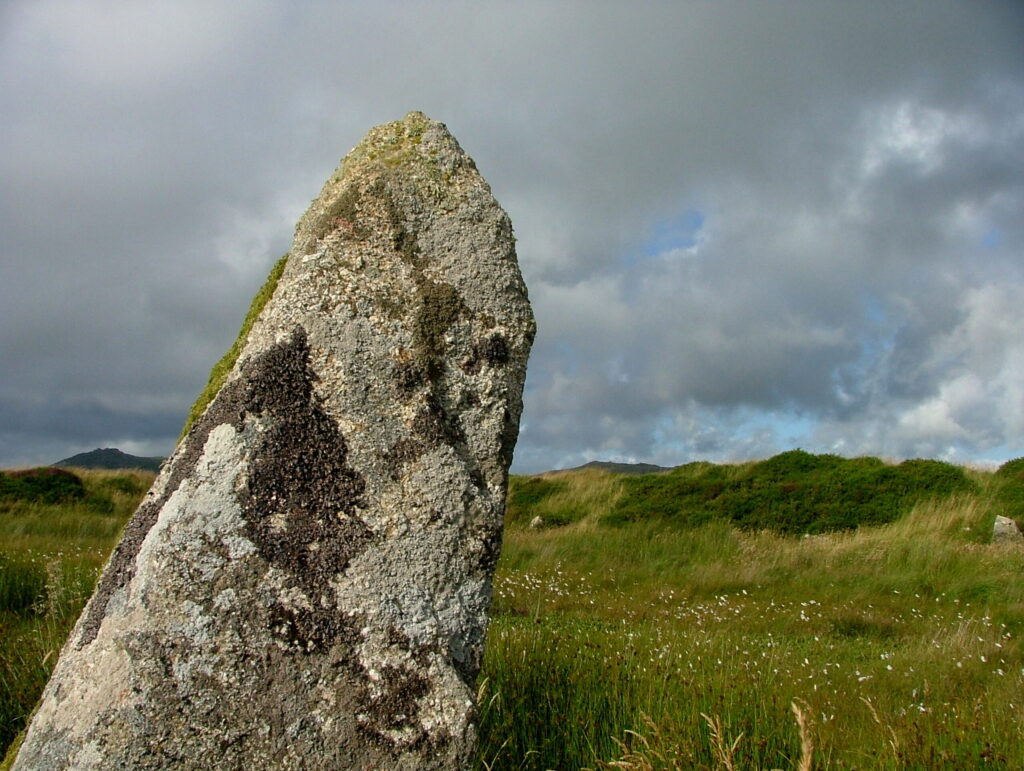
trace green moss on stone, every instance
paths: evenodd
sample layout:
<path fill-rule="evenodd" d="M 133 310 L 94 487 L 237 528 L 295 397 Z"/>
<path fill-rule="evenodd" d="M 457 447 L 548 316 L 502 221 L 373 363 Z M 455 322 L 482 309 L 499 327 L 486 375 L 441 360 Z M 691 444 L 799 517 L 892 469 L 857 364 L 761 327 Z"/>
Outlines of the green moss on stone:
<path fill-rule="evenodd" d="M 461 296 L 453 286 L 424 278 L 420 283 L 420 304 L 417 309 L 414 333 L 416 347 L 423 357 L 439 357 L 443 352 L 444 335 L 461 314 L 466 311 L 466 306 Z"/>
<path fill-rule="evenodd" d="M 271 297 L 283 272 L 288 258 L 287 253 L 276 262 L 264 284 L 253 299 L 238 336 L 230 348 L 212 369 L 206 386 L 193 405 L 183 428 L 179 441 L 186 435 L 193 424 L 202 414 L 221 388 L 235 364 L 252 327 L 264 307 Z"/>
<path fill-rule="evenodd" d="M 28 729 L 22 729 L 8 748 L 6 755 L 0 763 L 0 771 L 8 771 L 13 765 L 26 733 Z"/>

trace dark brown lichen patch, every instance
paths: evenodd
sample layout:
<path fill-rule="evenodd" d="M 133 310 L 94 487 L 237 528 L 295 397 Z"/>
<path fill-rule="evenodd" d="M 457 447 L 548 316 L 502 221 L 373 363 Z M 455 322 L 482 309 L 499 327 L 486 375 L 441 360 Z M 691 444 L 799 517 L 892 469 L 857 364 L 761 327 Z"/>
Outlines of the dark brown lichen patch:
<path fill-rule="evenodd" d="M 384 173 L 366 191 L 375 196 L 380 200 L 391 233 L 393 249 L 404 262 L 417 269 L 421 267 L 421 255 L 419 243 L 416 234 L 408 229 L 403 211 L 396 201 L 391 191 L 391 185 L 398 184 L 391 173 Z"/>
<path fill-rule="evenodd" d="M 436 645 L 419 644 L 414 642 L 405 631 L 394 625 L 390 625 L 387 630 L 386 639 L 388 645 L 410 655 L 417 665 L 425 669 L 429 668 L 431 655 L 441 653 Z"/>
<path fill-rule="evenodd" d="M 106 612 L 111 596 L 130 581 L 135 571 L 135 559 L 147 534 L 156 521 L 160 506 L 155 503 L 142 503 L 126 526 L 122 538 L 113 552 L 109 564 L 99 580 L 95 593 L 86 610 L 76 647 L 80 649 L 94 641 Z"/>
<path fill-rule="evenodd" d="M 487 575 L 493 575 L 495 569 L 500 556 L 503 538 L 503 534 L 501 528 L 495 528 L 484 535 L 480 541 L 480 550 L 477 556 L 478 561 L 477 563 L 479 571 Z"/>
<path fill-rule="evenodd" d="M 422 276 L 418 282 L 419 299 L 414 322 L 414 345 L 423 357 L 435 359 L 444 354 L 444 336 L 459 317 L 469 311 L 457 288 Z"/>
<path fill-rule="evenodd" d="M 381 667 L 374 687 L 364 689 L 359 700 L 360 711 L 365 717 L 360 724 L 361 729 L 378 740 L 406 750 L 416 749 L 429 739 L 428 733 L 418 721 L 419 701 L 430 692 L 430 680 L 415 669 L 387 664 Z"/>
<path fill-rule="evenodd" d="M 445 443 L 451 445 L 460 444 L 466 442 L 464 432 L 457 422 L 448 412 L 435 394 L 431 393 L 427 397 L 424 403 L 414 418 L 412 428 L 415 434 L 431 445 Z"/>
<path fill-rule="evenodd" d="M 403 227 L 395 231 L 393 241 L 393 245 L 395 250 L 403 260 L 411 264 L 416 263 L 420 254 L 418 240 L 415 235 L 411 233 Z"/>
<path fill-rule="evenodd" d="M 290 652 L 271 645 L 242 652 L 230 692 L 247 694 L 245 709 L 240 710 L 237 699 L 225 698 L 224 669 L 209 674 L 204 667 L 191 665 L 197 656 L 207 655 L 186 640 L 162 634 L 134 634 L 126 640 L 126 648 L 146 681 L 156 683 L 130 712 L 112 710 L 101 720 L 121 736 L 108 736 L 108 766 L 122 768 L 159 768 L 198 767 L 214 753 L 216 768 L 248 768 L 256 758 L 269 768 L 307 768 L 313 757 L 325 768 L 394 768 L 395 750 L 376 742 L 369 746 L 359 740 L 359 726 L 345 722 L 340 731 L 328 736 L 309 713 L 311 683 L 329 685 L 338 693 L 338 714 L 352 715 L 366 674 L 356 665 L 329 655 L 303 661 L 303 677 L 297 676 Z"/>
<path fill-rule="evenodd" d="M 239 429 L 247 415 L 261 415 L 269 424 L 252 450 L 247 487 L 239 496 L 247 534 L 265 560 L 283 570 L 308 596 L 312 609 L 279 609 L 279 614 L 292 614 L 297 618 L 287 627 L 289 642 L 306 651 L 346 633 L 333 627 L 330 582 L 372 540 L 370 531 L 355 513 L 366 485 L 361 476 L 347 465 L 347 444 L 333 420 L 324 411 L 312 387 L 317 377 L 309 365 L 309 349 L 305 331 L 297 326 L 290 340 L 274 346 L 245 364 L 239 378 L 226 385 L 186 437 L 183 448 L 176 456 L 163 495 L 142 505 L 130 521 L 89 606 L 78 643 L 80 649 L 94 640 L 113 593 L 131 580 L 135 571 L 135 559 L 159 512 L 184 479 L 193 473 L 212 429 L 226 422 Z"/>
<path fill-rule="evenodd" d="M 395 443 L 383 456 L 385 467 L 392 481 L 398 481 L 404 468 L 422 455 L 426 448 L 421 442 L 414 439 L 402 439 Z"/>
<path fill-rule="evenodd" d="M 397 362 L 393 369 L 392 378 L 398 395 L 405 400 L 417 392 L 421 387 L 429 382 L 429 375 L 423 363 L 417 359 L 410 359 Z"/>
<path fill-rule="evenodd" d="M 312 608 L 282 607 L 278 613 L 291 619 L 284 627 L 288 644 L 307 651 L 335 641 L 346 630 L 335 628 L 332 619 L 335 614 L 331 581 L 373 538 L 370 530 L 355 513 L 366 486 L 361 476 L 347 465 L 348 447 L 335 422 L 326 414 L 312 386 L 317 377 L 309 365 L 309 349 L 305 332 L 297 326 L 290 340 L 275 346 L 252 361 L 244 373 L 246 412 L 261 415 L 268 422 L 253 453 L 246 487 L 240 495 L 246 533 L 264 559 L 283 570 L 306 595 Z"/>
<path fill-rule="evenodd" d="M 376 196 L 381 203 L 391 235 L 393 248 L 399 258 L 412 268 L 412 277 L 416 286 L 416 304 L 413 316 L 413 348 L 421 370 L 425 372 L 427 381 L 436 381 L 442 374 L 442 366 L 439 359 L 445 352 L 444 337 L 453 324 L 469 311 L 461 295 L 454 286 L 428 277 L 424 272 L 425 266 L 417 235 L 407 227 L 406 213 L 398 202 L 391 189 L 400 183 L 384 173 L 367 189 L 367 193 Z"/>
<path fill-rule="evenodd" d="M 503 412 L 503 423 L 500 441 L 499 458 L 500 467 L 506 471 L 511 464 L 514 448 L 517 440 L 519 429 L 519 414 L 513 412 L 506 407 Z"/>
<path fill-rule="evenodd" d="M 348 237 L 360 240 L 365 239 L 368 234 L 367 229 L 361 221 L 359 205 L 361 197 L 359 189 L 354 185 L 349 185 L 329 204 L 311 227 L 311 234 L 313 238 L 307 251 L 312 250 L 317 242 L 330 232 L 337 231 Z"/>
<path fill-rule="evenodd" d="M 469 355 L 461 364 L 463 370 L 468 374 L 477 374 L 485 363 L 496 368 L 508 363 L 510 356 L 510 352 L 507 339 L 501 333 L 494 333 L 488 337 L 478 341 L 474 344 Z"/>
<path fill-rule="evenodd" d="M 333 607 L 318 606 L 310 608 L 293 608 L 277 603 L 270 608 L 269 626 L 275 637 L 284 644 L 285 648 L 296 652 L 309 653 L 340 644 L 350 647 L 358 641 L 358 634 L 352 622 L 343 616 Z"/>

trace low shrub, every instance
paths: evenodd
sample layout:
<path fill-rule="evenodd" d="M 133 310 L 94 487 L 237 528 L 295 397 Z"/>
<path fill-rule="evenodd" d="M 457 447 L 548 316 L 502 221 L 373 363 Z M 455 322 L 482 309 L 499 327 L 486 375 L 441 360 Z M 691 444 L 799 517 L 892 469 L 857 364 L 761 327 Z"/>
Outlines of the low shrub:
<path fill-rule="evenodd" d="M 995 476 L 1015 479 L 1024 483 L 1024 456 L 1008 461 L 1000 466 L 995 473 Z"/>
<path fill-rule="evenodd" d="M 99 489 L 109 493 L 120 494 L 131 496 L 137 496 L 145 493 L 150 483 L 146 477 L 121 474 L 100 479 L 97 485 Z"/>
<path fill-rule="evenodd" d="M 0 472 L 0 499 L 16 500 L 52 504 L 62 503 L 85 498 L 86 492 L 83 480 L 73 473 L 59 468 L 45 467 L 22 471 Z"/>
<path fill-rule="evenodd" d="M 535 508 L 544 500 L 555 494 L 563 491 L 566 487 L 566 482 L 562 480 L 551 480 L 540 477 L 529 477 L 511 476 L 509 482 L 505 516 L 507 524 L 525 524 L 536 515 Z"/>
<path fill-rule="evenodd" d="M 686 464 L 667 474 L 622 479 L 624 493 L 604 520 L 608 524 L 620 524 L 655 517 L 686 527 L 698 527 L 714 519 L 726 519 L 746 530 L 769 530 L 784 534 L 815 534 L 890 523 L 909 512 L 920 500 L 976 490 L 976 486 L 959 467 L 933 460 L 908 460 L 898 465 L 888 465 L 876 458 L 845 459 L 835 455 L 815 455 L 796 449 L 759 462 L 733 467 L 702 463 Z"/>

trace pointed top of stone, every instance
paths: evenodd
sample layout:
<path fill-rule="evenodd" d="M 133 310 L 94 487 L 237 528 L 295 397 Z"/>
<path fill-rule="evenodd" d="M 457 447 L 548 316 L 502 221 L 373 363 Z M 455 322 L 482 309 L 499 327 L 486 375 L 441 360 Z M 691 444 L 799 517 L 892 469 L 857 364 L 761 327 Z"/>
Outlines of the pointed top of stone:
<path fill-rule="evenodd" d="M 373 128 L 346 156 L 297 225 L 294 248 L 300 253 L 309 253 L 322 236 L 338 223 L 352 223 L 358 211 L 357 200 L 364 191 L 383 188 L 404 199 L 406 204 L 416 201 L 420 207 L 432 203 L 452 211 L 478 188 L 490 194 L 490 188 L 476 170 L 475 163 L 463 150 L 444 124 L 430 119 L 421 112 L 412 111 L 403 118 Z"/>
<path fill-rule="evenodd" d="M 211 380 L 211 399 L 197 405 L 196 417 L 126 529 L 63 652 L 14 764 L 15 769 L 209 767 L 457 769 L 471 765 L 475 741 L 473 693 L 483 650 L 493 571 L 500 548 L 507 473 L 518 432 L 525 367 L 536 327 L 516 260 L 511 224 L 473 163 L 443 125 L 412 112 L 403 119 L 374 129 L 350 152 L 297 225 L 293 249 L 257 298 L 242 334 Z"/>

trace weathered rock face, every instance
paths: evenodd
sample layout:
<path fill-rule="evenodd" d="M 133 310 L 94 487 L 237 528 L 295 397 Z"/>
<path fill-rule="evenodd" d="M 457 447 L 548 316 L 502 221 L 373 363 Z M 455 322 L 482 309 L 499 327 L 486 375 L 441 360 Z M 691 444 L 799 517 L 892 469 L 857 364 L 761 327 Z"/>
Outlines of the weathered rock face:
<path fill-rule="evenodd" d="M 223 387 L 183 439 L 125 531 L 64 651 L 21 748 L 14 768 L 463 768 L 471 762 L 475 742 L 473 687 L 482 652 L 493 569 L 499 552 L 507 473 L 518 431 L 522 388 L 534 323 L 515 256 L 511 224 L 468 157 L 442 125 L 415 113 L 375 129 L 350 153 L 298 224 L 294 245 L 274 293 L 255 322 Z"/>
<path fill-rule="evenodd" d="M 992 543 L 1005 544 L 1013 544 L 1024 545 L 1024 537 L 1013 519 L 1003 516 L 996 516 L 993 527 Z"/>

